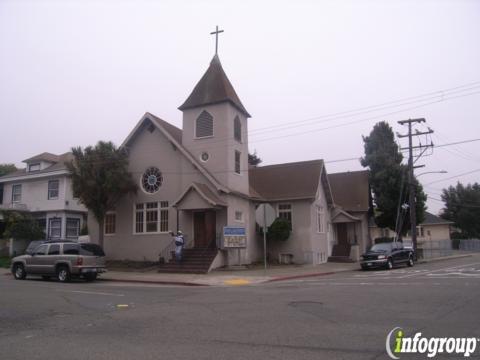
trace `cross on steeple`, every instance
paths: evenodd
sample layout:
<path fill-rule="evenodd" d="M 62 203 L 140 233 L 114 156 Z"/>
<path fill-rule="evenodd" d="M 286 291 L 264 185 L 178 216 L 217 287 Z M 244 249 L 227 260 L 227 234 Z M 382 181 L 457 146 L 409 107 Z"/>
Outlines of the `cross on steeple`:
<path fill-rule="evenodd" d="M 218 34 L 224 32 L 224 30 L 219 30 L 218 28 L 218 24 L 216 27 L 216 31 L 210 33 L 212 36 L 214 33 L 216 37 L 215 42 L 215 54 L 219 53 L 218 52 Z"/>

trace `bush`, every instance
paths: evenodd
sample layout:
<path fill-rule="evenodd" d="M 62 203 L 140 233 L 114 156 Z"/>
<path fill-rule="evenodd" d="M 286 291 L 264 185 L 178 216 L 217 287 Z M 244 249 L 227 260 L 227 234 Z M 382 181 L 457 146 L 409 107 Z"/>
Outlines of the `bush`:
<path fill-rule="evenodd" d="M 277 218 L 268 229 L 267 235 L 267 239 L 269 240 L 278 241 L 285 241 L 289 238 L 291 231 L 291 225 L 289 221 L 285 219 L 281 218 Z"/>
<path fill-rule="evenodd" d="M 25 240 L 33 240 L 44 239 L 45 235 L 43 231 L 40 227 L 37 221 L 30 216 L 30 215 L 14 211 L 4 211 L 3 215 L 5 223 L 5 230 L 3 236 L 6 238 L 11 238 Z"/>

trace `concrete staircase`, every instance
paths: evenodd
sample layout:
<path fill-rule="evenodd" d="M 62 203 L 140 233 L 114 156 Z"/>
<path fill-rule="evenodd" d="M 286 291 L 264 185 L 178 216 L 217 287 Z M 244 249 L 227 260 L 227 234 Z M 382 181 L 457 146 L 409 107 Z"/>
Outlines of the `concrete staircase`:
<path fill-rule="evenodd" d="M 338 244 L 333 246 L 332 252 L 332 256 L 328 257 L 328 262 L 345 263 L 351 263 L 356 262 L 350 259 L 350 250 L 351 246 L 348 244 Z"/>
<path fill-rule="evenodd" d="M 207 273 L 218 252 L 218 249 L 212 248 L 188 248 L 183 250 L 183 258 L 181 262 L 177 262 L 173 250 L 171 258 L 168 263 L 160 265 L 158 272 L 163 273 L 185 273 L 196 274 Z"/>

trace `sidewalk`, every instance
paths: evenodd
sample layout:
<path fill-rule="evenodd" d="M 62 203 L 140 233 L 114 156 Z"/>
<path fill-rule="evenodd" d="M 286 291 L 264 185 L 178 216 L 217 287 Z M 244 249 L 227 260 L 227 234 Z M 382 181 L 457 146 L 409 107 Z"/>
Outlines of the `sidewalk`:
<path fill-rule="evenodd" d="M 230 270 L 224 269 L 215 270 L 207 274 L 177 274 L 159 273 L 154 270 L 149 272 L 111 271 L 101 275 L 100 279 L 106 281 L 111 281 L 134 282 L 178 285 L 191 286 L 219 286 L 248 285 L 299 278 L 327 275 L 347 271 L 353 271 L 359 269 L 358 263 L 326 263 L 315 266 L 309 265 L 297 265 L 269 266 L 265 272 L 262 266 L 251 269 Z"/>

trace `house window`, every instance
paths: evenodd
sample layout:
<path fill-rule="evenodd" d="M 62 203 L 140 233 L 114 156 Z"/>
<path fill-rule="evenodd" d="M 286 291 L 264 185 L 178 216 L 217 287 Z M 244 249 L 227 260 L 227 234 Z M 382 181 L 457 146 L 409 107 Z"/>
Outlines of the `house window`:
<path fill-rule="evenodd" d="M 51 239 L 57 239 L 61 237 L 62 218 L 50 218 L 49 220 L 48 233 L 48 237 Z"/>
<path fill-rule="evenodd" d="M 22 185 L 20 184 L 16 184 L 12 186 L 12 203 L 17 203 L 21 202 L 22 190 Z"/>
<path fill-rule="evenodd" d="M 317 232 L 319 233 L 323 233 L 325 232 L 324 223 L 325 223 L 324 210 L 323 206 L 317 206 Z"/>
<path fill-rule="evenodd" d="M 420 226 L 416 228 L 416 235 L 420 237 L 424 237 L 424 228 Z"/>
<path fill-rule="evenodd" d="M 292 209 L 291 204 L 279 204 L 278 207 L 278 217 L 287 220 L 290 224 L 291 227 L 292 225 Z"/>
<path fill-rule="evenodd" d="M 28 168 L 29 172 L 35 171 L 39 171 L 40 169 L 40 163 L 36 163 L 34 164 L 29 164 L 29 167 Z"/>
<path fill-rule="evenodd" d="M 239 142 L 241 142 L 241 122 L 238 116 L 237 115 L 234 119 L 234 139 Z"/>
<path fill-rule="evenodd" d="M 240 174 L 241 170 L 240 165 L 241 153 L 239 151 L 235 151 L 235 173 Z"/>
<path fill-rule="evenodd" d="M 146 233 L 161 233 L 168 232 L 168 206 L 169 206 L 167 201 L 161 201 L 159 202 L 150 202 L 146 203 L 136 204 L 135 213 L 135 234 Z"/>
<path fill-rule="evenodd" d="M 66 237 L 69 238 L 78 238 L 80 230 L 80 219 L 74 218 L 67 218 L 66 221 Z"/>
<path fill-rule="evenodd" d="M 238 211 L 235 211 L 235 221 L 239 222 L 243 222 L 243 213 L 244 212 L 236 210 Z"/>
<path fill-rule="evenodd" d="M 54 199 L 58 199 L 59 195 L 59 180 L 50 180 L 48 183 L 48 198 L 49 200 Z"/>
<path fill-rule="evenodd" d="M 105 229 L 104 233 L 107 234 L 115 234 L 116 230 L 116 214 L 114 213 L 107 213 L 105 217 Z"/>
<path fill-rule="evenodd" d="M 196 136 L 197 138 L 208 137 L 213 136 L 213 118 L 211 114 L 206 111 L 202 111 L 202 112 L 196 120 Z"/>

